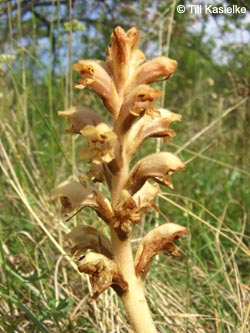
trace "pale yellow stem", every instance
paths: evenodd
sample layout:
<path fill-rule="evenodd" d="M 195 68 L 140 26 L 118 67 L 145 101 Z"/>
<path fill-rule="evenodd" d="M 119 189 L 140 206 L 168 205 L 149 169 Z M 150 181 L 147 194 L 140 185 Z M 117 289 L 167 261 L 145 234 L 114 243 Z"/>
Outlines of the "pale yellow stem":
<path fill-rule="evenodd" d="M 118 237 L 115 231 L 111 227 L 111 232 L 113 252 L 115 260 L 118 266 L 128 284 L 129 288 L 128 292 L 123 296 L 121 298 L 122 301 L 130 322 L 134 330 L 134 333 L 158 333 L 153 322 L 149 308 L 145 297 L 144 290 L 144 286 L 142 281 L 136 277 L 134 266 L 134 261 L 132 251 L 131 243 L 129 239 L 121 241 Z"/>

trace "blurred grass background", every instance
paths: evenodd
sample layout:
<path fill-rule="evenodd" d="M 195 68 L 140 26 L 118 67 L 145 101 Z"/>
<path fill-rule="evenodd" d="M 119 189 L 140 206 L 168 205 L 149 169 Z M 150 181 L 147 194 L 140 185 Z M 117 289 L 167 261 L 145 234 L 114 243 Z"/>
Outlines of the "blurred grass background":
<path fill-rule="evenodd" d="M 72 89 L 75 78 L 70 66 L 79 59 L 93 58 L 105 59 L 105 49 L 113 28 L 119 24 L 126 29 L 135 25 L 141 29 L 141 46 L 148 58 L 162 54 L 178 60 L 178 70 L 170 80 L 156 84 L 165 92 L 160 104 L 182 115 L 183 121 L 173 125 L 177 135 L 169 145 L 163 145 L 161 149 L 177 153 L 187 165 L 187 171 L 173 175 L 175 190 L 163 192 L 159 200 L 161 209 L 159 216 L 152 214 L 134 232 L 134 245 L 149 230 L 167 220 L 189 227 L 189 236 L 179 243 L 180 258 L 159 257 L 155 261 L 147 280 L 148 299 L 159 332 L 249 333 L 250 299 L 250 255 L 249 207 L 250 203 L 249 169 L 250 81 L 250 30 L 249 5 L 244 1 L 221 1 L 225 5 L 237 4 L 248 8 L 245 16 L 205 15 L 178 14 L 175 7 L 179 4 L 189 5 L 191 1 L 88 1 L 60 0 L 48 1 L 0 1 L 1 48 L 0 53 L 1 78 L 0 85 L 1 122 L 0 160 L 1 174 L 0 215 L 1 223 L 0 246 L 1 269 L 0 274 L 0 332 L 86 332 L 91 333 L 132 332 L 121 312 L 120 305 L 113 292 L 109 290 L 95 302 L 90 301 L 90 286 L 87 277 L 77 273 L 75 264 L 68 255 L 69 246 L 64 239 L 65 234 L 75 223 L 88 223 L 106 231 L 105 227 L 90 210 L 81 211 L 74 220 L 67 223 L 60 215 L 59 205 L 49 202 L 48 193 L 59 183 L 72 175 L 83 176 L 85 168 L 84 162 L 79 160 L 78 153 L 83 143 L 80 138 L 62 135 L 67 123 L 56 115 L 58 111 L 73 105 L 87 105 L 102 115 L 105 111 L 100 101 L 89 90 L 79 91 Z M 151 139 L 142 147 L 141 155 L 158 150 L 156 141 Z"/>

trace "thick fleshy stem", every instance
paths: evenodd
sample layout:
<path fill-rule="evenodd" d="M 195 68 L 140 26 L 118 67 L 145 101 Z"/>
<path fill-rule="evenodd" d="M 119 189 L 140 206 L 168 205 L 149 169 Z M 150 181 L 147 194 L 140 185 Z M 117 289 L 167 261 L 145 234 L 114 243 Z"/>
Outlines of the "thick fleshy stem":
<path fill-rule="evenodd" d="M 145 296 L 143 281 L 137 278 L 135 271 L 134 261 L 130 237 L 124 240 L 121 240 L 115 230 L 111 227 L 111 231 L 112 253 L 118 267 L 122 274 L 124 279 L 128 284 L 128 292 L 124 294 L 121 298 L 126 313 L 135 333 L 157 333 Z M 119 198 L 121 191 L 125 185 L 127 178 L 129 169 L 128 164 L 128 157 L 125 150 L 123 150 L 122 158 L 123 160 L 123 165 L 118 174 L 113 179 L 113 184 L 111 192 L 112 204 L 114 207 Z"/>
<path fill-rule="evenodd" d="M 145 297 L 143 280 L 142 281 L 136 277 L 134 265 L 134 260 L 132 252 L 131 242 L 129 238 L 125 240 L 120 240 L 117 235 L 115 231 L 111 228 L 112 249 L 115 260 L 124 278 L 128 284 L 128 292 L 121 297 L 124 307 L 130 322 L 131 323 L 135 333 L 158 333 L 152 319 L 152 317 Z"/>

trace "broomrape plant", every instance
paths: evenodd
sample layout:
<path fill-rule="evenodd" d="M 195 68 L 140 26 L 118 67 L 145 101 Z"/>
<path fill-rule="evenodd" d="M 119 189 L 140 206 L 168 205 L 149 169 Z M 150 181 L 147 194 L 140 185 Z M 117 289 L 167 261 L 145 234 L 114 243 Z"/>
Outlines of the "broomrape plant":
<path fill-rule="evenodd" d="M 186 168 L 179 158 L 168 152 L 159 152 L 147 156 L 132 165 L 131 161 L 145 140 L 150 137 L 163 138 L 167 144 L 176 133 L 169 127 L 172 122 L 181 120 L 181 116 L 166 109 L 157 109 L 153 106 L 155 101 L 162 93 L 148 85 L 160 78 L 170 78 L 177 66 L 177 61 L 161 56 L 148 61 L 143 53 L 137 46 L 139 39 L 139 30 L 134 27 L 126 32 L 120 27 L 116 27 L 111 36 L 111 43 L 107 48 L 106 62 L 97 60 L 81 60 L 72 66 L 81 76 L 75 86 L 78 90 L 89 86 L 99 95 L 112 118 L 112 124 L 106 124 L 102 117 L 85 107 L 80 106 L 72 107 L 64 111 L 59 111 L 59 115 L 69 120 L 72 126 L 65 132 L 73 135 L 80 134 L 88 144 L 88 148 L 82 152 L 81 157 L 85 159 L 90 166 L 86 176 L 94 183 L 99 182 L 106 184 L 111 196 L 106 197 L 94 186 L 74 180 L 64 182 L 51 193 L 51 198 L 60 197 L 63 213 L 68 214 L 78 207 L 91 207 L 108 226 L 110 231 L 110 239 L 93 227 L 82 225 L 75 227 L 67 236 L 74 244 L 70 252 L 78 259 L 78 270 L 89 275 L 93 291 L 94 300 L 109 287 L 113 288 L 121 300 L 135 333 L 152 333 L 157 332 L 148 307 L 144 292 L 144 282 L 154 256 L 165 249 L 174 256 L 178 255 L 174 241 L 188 232 L 185 227 L 171 223 L 163 224 L 151 231 L 142 239 L 133 255 L 131 243 L 131 234 L 134 226 L 141 223 L 143 216 L 150 213 L 150 209 L 159 209 L 153 201 L 160 192 L 160 184 L 173 189 L 171 175 L 175 172 Z"/>

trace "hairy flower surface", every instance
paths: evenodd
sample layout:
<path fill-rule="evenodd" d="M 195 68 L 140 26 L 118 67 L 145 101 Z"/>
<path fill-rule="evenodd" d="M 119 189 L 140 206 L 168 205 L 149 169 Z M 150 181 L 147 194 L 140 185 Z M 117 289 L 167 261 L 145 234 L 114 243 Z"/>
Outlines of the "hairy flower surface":
<path fill-rule="evenodd" d="M 161 77 L 164 77 L 169 78 L 174 72 L 177 66 L 177 62 L 176 61 L 166 57 L 156 57 L 151 60 L 147 61 L 140 66 L 138 66 L 138 67 L 134 74 L 130 77 L 126 83 L 125 88 L 125 95 L 127 95 L 132 89 L 138 85 L 143 84 L 149 84 L 154 82 Z"/>
<path fill-rule="evenodd" d="M 124 86 L 126 81 L 132 74 L 138 65 L 139 66 L 145 59 L 145 55 L 140 51 L 136 48 L 139 41 L 139 30 L 136 28 L 131 28 L 127 33 L 120 27 L 115 28 L 111 37 L 111 43 L 107 50 L 107 63 L 112 73 L 117 90 L 120 96 L 123 92 Z"/>

